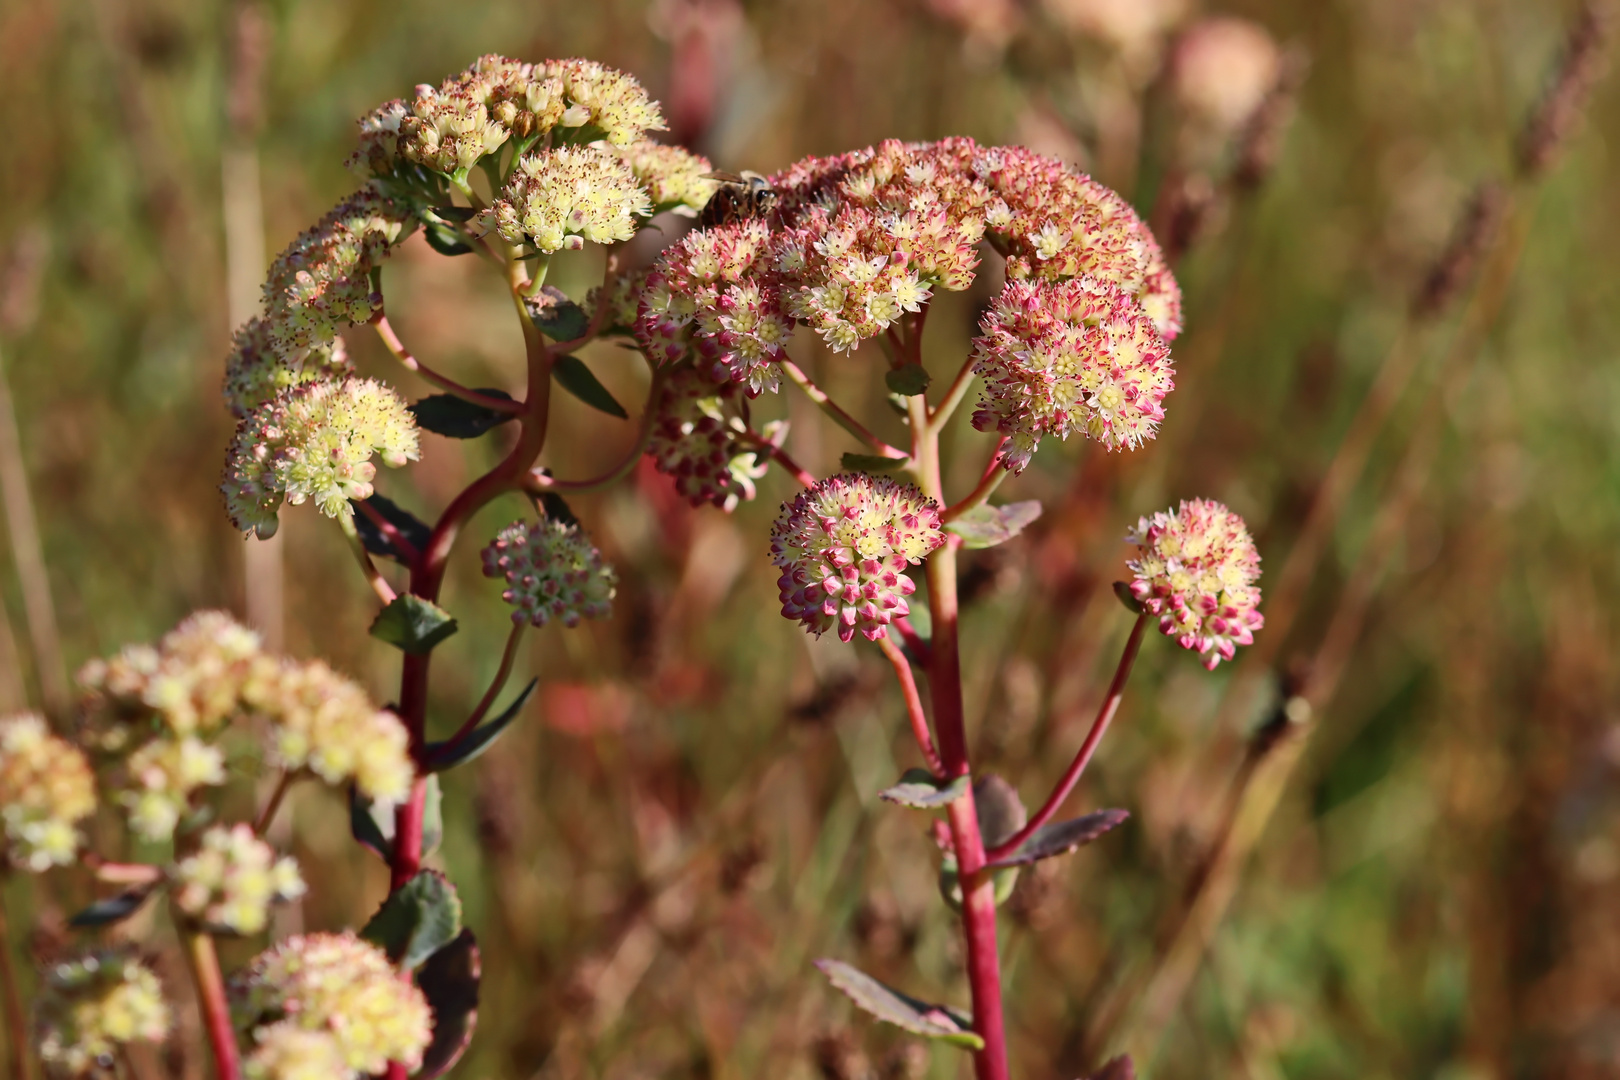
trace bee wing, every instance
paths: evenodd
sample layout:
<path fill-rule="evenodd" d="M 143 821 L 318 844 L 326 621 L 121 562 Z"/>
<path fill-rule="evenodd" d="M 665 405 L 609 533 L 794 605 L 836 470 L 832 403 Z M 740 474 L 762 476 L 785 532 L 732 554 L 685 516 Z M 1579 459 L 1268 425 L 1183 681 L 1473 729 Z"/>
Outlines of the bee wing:
<path fill-rule="evenodd" d="M 703 174 L 704 178 L 719 181 L 725 183 L 742 185 L 746 183 L 745 177 L 735 173 L 717 170 Z"/>

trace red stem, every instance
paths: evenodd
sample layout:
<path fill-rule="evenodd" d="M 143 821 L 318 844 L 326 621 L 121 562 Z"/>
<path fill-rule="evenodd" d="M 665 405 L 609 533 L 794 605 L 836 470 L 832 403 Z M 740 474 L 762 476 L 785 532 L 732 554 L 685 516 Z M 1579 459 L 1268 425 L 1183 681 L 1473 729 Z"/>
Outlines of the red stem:
<path fill-rule="evenodd" d="M 241 1080 L 239 1053 L 232 1024 L 222 975 L 212 937 L 205 933 L 182 931 L 186 939 L 186 952 L 215 1066 L 216 1080 Z"/>
<path fill-rule="evenodd" d="M 403 535 L 392 522 L 388 521 L 368 500 L 359 500 L 355 504 L 360 510 L 379 530 L 393 547 L 401 560 L 408 565 L 415 562 L 419 557 L 419 552 Z"/>
<path fill-rule="evenodd" d="M 515 662 L 517 647 L 528 624 L 524 622 L 515 622 L 506 644 L 497 672 L 485 694 L 471 714 L 444 745 L 444 755 L 451 756 L 458 745 L 476 729 L 481 720 L 485 717 L 507 681 Z"/>
<path fill-rule="evenodd" d="M 945 770 L 934 744 L 909 660 L 900 649 L 888 636 L 878 639 L 878 644 L 893 667 L 901 687 L 914 737 L 930 768 L 936 777 L 943 776 Z"/>
<path fill-rule="evenodd" d="M 1134 624 L 1115 673 L 1091 729 L 1076 756 L 1054 790 L 1041 807 L 1017 833 L 988 852 L 988 860 L 995 862 L 1009 855 L 1055 815 L 1074 788 L 1120 705 L 1125 686 L 1141 644 L 1150 616 L 1142 613 Z"/>

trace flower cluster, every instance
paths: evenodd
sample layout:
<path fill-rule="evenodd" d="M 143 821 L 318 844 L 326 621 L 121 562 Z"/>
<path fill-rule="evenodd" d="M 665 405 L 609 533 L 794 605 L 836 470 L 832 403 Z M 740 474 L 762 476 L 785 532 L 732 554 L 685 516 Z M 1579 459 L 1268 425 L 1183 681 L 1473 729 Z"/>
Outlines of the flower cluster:
<path fill-rule="evenodd" d="M 173 870 L 174 898 L 179 909 L 211 928 L 242 934 L 256 933 L 266 926 L 270 903 L 295 899 L 307 890 L 292 857 L 280 857 L 244 823 L 231 827 L 215 826 L 203 834 L 198 851 L 182 860 Z"/>
<path fill-rule="evenodd" d="M 415 773 L 408 750 L 408 732 L 395 714 L 375 706 L 363 688 L 319 661 L 273 660 L 267 657 L 254 667 L 253 676 L 244 684 L 242 698 L 245 709 L 272 721 L 271 745 L 274 761 L 287 770 L 307 769 L 331 785 L 353 781 L 361 793 L 374 800 L 398 802 L 408 797 Z"/>
<path fill-rule="evenodd" d="M 770 230 L 764 222 L 752 219 L 689 233 L 664 253 L 642 291 L 635 331 L 646 353 L 656 362 L 671 363 L 692 353 L 709 368 L 714 380 L 745 383 L 752 393 L 777 389 L 779 374 L 774 362 L 782 358 L 794 324 L 782 307 L 780 289 L 772 280 L 768 250 Z"/>
<path fill-rule="evenodd" d="M 648 141 L 640 141 L 621 148 L 618 152 L 648 193 L 654 212 L 672 210 L 685 216 L 694 216 L 703 208 L 717 188 L 717 182 L 708 175 L 713 167 L 707 159 L 679 147 Z"/>
<path fill-rule="evenodd" d="M 892 620 L 910 613 L 906 598 L 916 590 L 905 570 L 945 542 L 938 505 L 911 485 L 859 473 L 846 473 L 821 481 L 783 506 L 772 530 L 772 562 L 782 569 L 778 582 L 784 617 L 800 620 L 816 636 L 835 628 L 841 640 L 850 641 L 857 630 L 871 641 L 884 637 Z"/>
<path fill-rule="evenodd" d="M 266 329 L 276 351 L 285 356 L 326 343 L 344 326 L 367 322 L 382 307 L 381 295 L 373 289 L 372 272 L 393 247 L 415 227 L 409 211 L 368 185 L 346 199 L 300 236 L 272 263 L 264 289 Z"/>
<path fill-rule="evenodd" d="M 1259 612 L 1259 556 L 1243 520 L 1217 501 L 1196 499 L 1182 502 L 1178 510 L 1144 517 L 1125 540 L 1139 546 L 1137 557 L 1127 563 L 1135 576 L 1130 589 L 1148 612 L 1159 617 L 1161 632 L 1176 639 L 1182 647 L 1203 653 L 1205 666 L 1213 670 L 1222 659 L 1232 660 L 1237 645 L 1249 645 L 1265 620 Z"/>
<path fill-rule="evenodd" d="M 1269 33 L 1258 24 L 1233 16 L 1215 16 L 1198 20 L 1179 37 L 1170 60 L 1171 89 L 1178 104 L 1188 113 L 1220 134 L 1230 134 L 1247 120 L 1276 83 L 1281 67 L 1281 53 Z"/>
<path fill-rule="evenodd" d="M 135 959 L 119 953 L 101 953 L 51 965 L 43 972 L 43 985 L 35 1012 L 36 1049 L 50 1074 L 74 1078 L 113 1068 L 118 1048 L 134 1042 L 160 1043 L 166 1038 L 172 1023 L 171 1010 L 163 997 L 160 982 L 152 970 Z"/>
<path fill-rule="evenodd" d="M 769 453 L 739 437 L 746 430 L 740 419 L 726 414 L 723 405 L 741 391 L 733 382 L 716 383 L 695 366 L 686 363 L 668 372 L 652 404 L 652 428 L 646 451 L 659 471 L 673 477 L 676 490 L 694 506 L 711 505 L 729 512 L 741 501 L 754 499 L 756 492 L 755 482 L 766 473 Z M 785 424 L 768 425 L 763 438 L 775 442 L 786 436 Z"/>
<path fill-rule="evenodd" d="M 398 173 L 403 160 L 449 176 L 463 176 L 479 160 L 498 151 L 513 137 L 527 145 L 548 134 L 557 142 L 583 143 L 600 139 L 618 147 L 634 142 L 647 131 L 665 127 L 657 106 L 633 77 L 588 60 L 560 60 L 531 64 L 491 54 L 485 56 L 438 86 L 418 85 L 411 98 L 386 102 L 360 120 L 359 145 L 349 164 L 374 176 L 387 177 Z"/>
<path fill-rule="evenodd" d="M 1174 384 L 1169 349 L 1140 305 L 1114 286 L 1088 276 L 1059 282 L 1010 281 L 981 323 L 981 336 L 974 341 L 975 370 L 985 379 L 984 395 L 972 421 L 976 427 L 1009 435 L 1004 464 L 1011 472 L 1022 472 L 1044 434 L 1066 439 L 1071 432 L 1080 431 L 1111 449 L 1135 448 L 1154 435 L 1164 415 L 1162 401 Z"/>
<path fill-rule="evenodd" d="M 348 1077 L 382 1073 L 390 1060 L 401 1062 L 414 1072 L 431 1037 L 431 1011 L 419 988 L 400 979 L 382 950 L 348 933 L 296 936 L 259 955 L 232 986 L 235 1012 L 251 1046 L 247 1067 L 249 1075 L 285 1080 L 302 1075 Z M 338 1070 L 319 1074 L 293 1071 L 295 1065 L 307 1069 L 323 1061 L 341 1063 Z M 327 1043 L 330 1049 L 317 1048 L 311 1035 Z"/>
<path fill-rule="evenodd" d="M 89 662 L 77 676 L 85 692 L 86 739 L 99 750 L 127 756 L 120 801 L 129 811 L 131 826 L 142 836 L 156 841 L 169 837 L 198 789 L 225 783 L 225 754 L 216 741 L 233 719 L 249 715 L 267 719 L 272 753 L 280 766 L 310 769 L 330 784 L 354 780 L 366 795 L 380 799 L 403 799 L 414 776 L 404 727 L 393 714 L 376 708 L 361 688 L 319 662 L 300 663 L 263 654 L 258 637 L 221 612 L 201 612 L 190 616 L 155 646 L 129 646 L 110 659 Z"/>
<path fill-rule="evenodd" d="M 532 153 L 521 160 L 501 194 L 479 221 L 513 244 L 531 243 L 540 252 L 582 248 L 586 242 L 604 244 L 631 239 L 642 220 L 651 215 L 653 203 L 630 163 L 613 151 L 594 146 L 576 147 L 566 146 Z"/>
<path fill-rule="evenodd" d="M 616 575 L 578 526 L 549 519 L 536 524 L 519 521 L 503 530 L 481 553 L 485 577 L 505 579 L 504 601 L 514 606 L 513 623 L 541 626 L 555 619 L 572 628 L 583 618 L 607 618 L 616 589 Z"/>
<path fill-rule="evenodd" d="M 0 819 L 4 823 L 6 857 L 11 864 L 37 873 L 72 861 L 80 840 L 77 824 L 94 812 L 96 802 L 94 778 L 84 754 L 73 745 L 51 734 L 42 718 L 28 713 L 0 720 Z"/>
<path fill-rule="evenodd" d="M 286 354 L 276 352 L 268 323 L 263 318 L 256 317 L 238 329 L 233 338 L 233 349 L 227 361 L 223 393 L 227 407 L 239 421 L 284 390 L 306 383 L 343 380 L 355 374 L 341 337 Z"/>
<path fill-rule="evenodd" d="M 239 529 L 265 540 L 275 533 L 283 501 L 297 505 L 312 498 L 328 517 L 351 517 L 349 500 L 370 498 L 375 470 L 370 458 L 375 454 L 387 465 L 398 467 L 418 457 L 418 434 L 414 419 L 397 393 L 377 381 L 349 378 L 339 382 L 309 382 L 286 389 L 258 407 L 239 423 L 228 452 L 221 488 L 231 520 Z"/>

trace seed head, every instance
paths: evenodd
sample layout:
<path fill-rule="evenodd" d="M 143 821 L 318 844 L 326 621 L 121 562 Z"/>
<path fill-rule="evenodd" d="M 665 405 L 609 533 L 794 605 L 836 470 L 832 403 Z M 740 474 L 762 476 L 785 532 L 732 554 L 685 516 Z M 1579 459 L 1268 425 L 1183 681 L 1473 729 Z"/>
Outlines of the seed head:
<path fill-rule="evenodd" d="M 198 851 L 182 860 L 173 871 L 174 899 L 180 909 L 210 928 L 240 934 L 255 934 L 266 926 L 270 903 L 295 899 L 307 890 L 292 857 L 280 857 L 244 823 L 230 827 L 216 826 L 204 832 Z"/>
<path fill-rule="evenodd" d="M 35 873 L 72 862 L 81 839 L 76 825 L 95 811 L 96 801 L 95 782 L 86 757 L 77 747 L 51 734 L 44 720 L 37 715 L 23 714 L 0 720 L 0 818 L 4 824 L 7 858 L 12 865 Z"/>
<path fill-rule="evenodd" d="M 410 1072 L 417 1068 L 431 1036 L 432 1016 L 421 990 L 399 978 L 384 952 L 350 933 L 298 935 L 259 955 L 232 986 L 234 1010 L 262 1076 L 284 1078 L 311 1074 L 269 1070 L 320 1056 L 312 1041 L 288 1036 L 288 1028 L 327 1037 L 335 1044 L 345 1072 L 325 1075 L 379 1074 L 391 1059 L 405 1064 Z"/>
<path fill-rule="evenodd" d="M 352 516 L 349 500 L 371 497 L 375 455 L 394 468 L 419 457 L 416 422 L 398 395 L 378 381 L 349 378 L 339 382 L 310 382 L 284 390 L 240 421 L 228 453 L 221 487 L 232 522 L 243 531 L 266 539 L 278 529 L 277 513 L 283 501 L 298 505 L 311 498 L 328 517 Z"/>
<path fill-rule="evenodd" d="M 268 325 L 262 318 L 256 317 L 238 329 L 233 338 L 233 350 L 227 362 L 223 394 L 227 407 L 239 421 L 283 390 L 306 383 L 325 381 L 342 381 L 354 374 L 342 337 L 315 344 L 306 350 L 294 350 L 284 355 L 276 351 Z"/>
<path fill-rule="evenodd" d="M 36 1007 L 34 1024 L 37 1050 L 51 1076 L 72 1077 L 96 1075 L 113 1068 L 118 1048 L 134 1042 L 161 1043 L 166 1038 L 172 1023 L 171 1010 L 163 997 L 161 985 L 151 968 L 121 953 L 96 953 L 51 965 L 41 973 L 43 985 Z"/>
<path fill-rule="evenodd" d="M 555 619 L 572 628 L 583 618 L 606 618 L 611 612 L 611 603 L 616 591 L 616 574 L 578 526 L 548 519 L 535 525 L 520 521 L 502 530 L 494 541 L 481 551 L 485 577 L 504 579 L 507 586 L 501 597 L 515 608 L 511 621 L 541 626 Z"/>
<path fill-rule="evenodd" d="M 765 475 L 768 457 L 757 448 L 741 441 L 739 435 L 746 430 L 740 419 L 726 414 L 725 405 L 740 396 L 742 390 L 733 382 L 716 383 L 694 364 L 682 364 L 668 373 L 653 404 L 652 432 L 646 451 L 660 471 L 674 478 L 676 490 L 695 507 L 709 504 L 729 512 L 741 501 L 752 500 L 756 495 L 755 481 Z M 785 425 L 770 426 L 766 438 L 785 438 Z"/>
<path fill-rule="evenodd" d="M 818 635 L 835 628 L 841 640 L 850 641 L 857 631 L 870 640 L 882 639 L 894 618 L 910 614 L 906 599 L 916 588 L 904 571 L 945 542 L 937 503 L 923 495 L 915 486 L 861 473 L 846 473 L 821 481 L 784 505 L 772 529 L 772 562 L 782 569 L 778 582 L 784 617 L 801 621 L 811 633 Z"/>
<path fill-rule="evenodd" d="M 1077 430 L 1113 449 L 1134 448 L 1153 436 L 1164 414 L 1162 401 L 1174 383 L 1168 348 L 1141 306 L 1110 283 L 1083 276 L 1054 284 L 1027 280 L 1009 282 L 981 323 L 981 336 L 974 340 L 976 370 L 985 380 L 984 395 L 973 417 L 974 426 L 1011 436 L 1004 460 L 1008 470 L 1022 472 L 1044 434 L 1064 439 Z"/>
<path fill-rule="evenodd" d="M 1259 612 L 1259 556 L 1243 520 L 1217 501 L 1197 499 L 1181 502 L 1179 509 L 1142 518 L 1126 539 L 1140 548 L 1136 558 L 1127 562 L 1135 577 L 1129 588 L 1148 612 L 1158 616 L 1162 633 L 1203 654 L 1205 666 L 1213 671 L 1222 659 L 1232 660 L 1237 645 L 1252 644 L 1253 632 L 1263 626 L 1264 618 Z"/>
<path fill-rule="evenodd" d="M 615 152 L 595 146 L 563 147 L 535 152 L 523 158 L 497 200 L 479 220 L 513 244 L 530 243 L 543 252 L 582 248 L 586 242 L 605 244 L 630 239 L 652 211 L 652 203 L 631 165 Z"/>

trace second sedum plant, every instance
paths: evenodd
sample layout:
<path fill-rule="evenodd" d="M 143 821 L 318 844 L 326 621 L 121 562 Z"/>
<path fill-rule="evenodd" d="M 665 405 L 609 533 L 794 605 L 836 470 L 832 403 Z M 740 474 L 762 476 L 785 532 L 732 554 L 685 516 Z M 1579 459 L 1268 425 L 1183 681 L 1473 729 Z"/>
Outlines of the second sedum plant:
<path fill-rule="evenodd" d="M 53 780 L 34 777 L 48 730 L 36 717 L 14 720 L 0 735 L 5 820 L 13 864 L 36 871 L 71 859 L 102 768 L 134 834 L 174 845 L 168 867 L 97 862 L 102 876 L 144 897 L 165 888 L 189 952 L 218 1076 L 440 1075 L 471 1037 L 479 960 L 450 882 L 422 865 L 438 834 L 436 774 L 480 753 L 518 713 L 528 691 L 496 712 L 525 628 L 610 616 L 616 577 L 561 498 L 622 480 L 645 454 L 691 504 L 728 511 L 752 498 L 772 463 L 801 485 L 759 547 L 778 570 L 782 613 L 809 631 L 879 648 L 897 677 L 919 760 L 883 797 L 934 815 L 942 896 L 963 924 L 970 1009 L 924 1003 L 831 958 L 818 964 L 836 986 L 879 1018 L 968 1049 L 981 1080 L 1009 1077 L 995 911 L 1019 866 L 1072 852 L 1126 819 L 1107 808 L 1060 821 L 1059 814 L 1118 707 L 1130 669 L 1150 624 L 1215 668 L 1260 628 L 1257 552 L 1241 520 L 1217 503 L 1195 499 L 1143 519 L 1130 535 L 1132 580 L 1118 589 L 1136 621 L 1090 734 L 1057 786 L 1031 814 L 1006 780 L 973 772 L 963 714 L 956 553 L 1008 541 L 1039 515 L 1038 503 L 991 501 L 1048 439 L 1089 438 L 1111 451 L 1139 451 L 1165 422 L 1181 293 L 1151 232 L 1120 196 L 1062 163 L 1016 147 L 891 141 L 842 155 L 805 159 L 739 192 L 702 157 L 648 138 L 663 126 L 658 109 L 632 77 L 583 59 L 526 63 L 489 55 L 437 87 L 426 85 L 363 116 L 352 164 L 365 183 L 283 251 L 269 270 L 262 315 L 237 330 L 224 393 L 237 422 L 221 485 L 230 519 L 248 536 L 271 537 L 285 508 L 311 502 L 343 531 L 380 606 L 371 633 L 402 651 L 398 704 L 382 710 L 325 665 L 267 657 L 252 634 L 218 613 L 195 616 L 154 648 L 136 648 L 82 673 L 87 696 L 71 753 L 54 754 Z M 307 776 L 349 787 L 356 837 L 388 862 L 392 894 L 361 934 L 310 934 L 273 945 L 230 980 L 218 969 L 213 936 L 261 934 L 268 904 L 304 890 L 295 866 L 262 839 L 288 784 Z M 483 259 L 505 284 L 525 341 L 523 397 L 468 387 L 415 358 L 389 323 L 382 276 L 388 254 L 419 229 L 438 253 Z M 484 541 L 481 565 L 512 609 L 512 629 L 495 679 L 452 732 L 429 732 L 427 714 L 433 649 L 457 628 L 438 602 L 448 563 L 471 516 L 505 495 L 524 498 L 530 512 Z M 54 1069 L 72 1076 L 133 1041 L 163 1038 L 169 1009 L 148 967 L 124 953 L 84 957 L 48 974 L 39 1048 Z M 633 345 L 651 373 L 631 453 L 601 476 L 563 479 L 540 467 L 555 386 L 608 413 L 623 411 L 574 352 L 609 334 Z M 379 493 L 378 463 L 398 469 L 420 458 L 419 431 L 502 440 L 500 461 L 424 522 Z M 881 370 L 909 436 L 894 446 L 826 394 L 793 355 L 810 335 Z M 841 473 L 818 478 L 790 457 L 783 424 L 758 424 L 749 403 L 790 382 L 852 440 Z M 923 364 L 923 336 L 934 297 L 968 289 L 989 260 L 1006 276 L 961 364 L 936 381 Z M 225 775 L 229 733 L 254 738 L 272 790 L 252 822 L 196 824 Z M 342 336 L 366 329 L 440 392 L 415 402 L 352 369 Z M 957 420 L 998 436 L 969 491 L 946 491 L 940 435 Z M 607 249 L 602 286 L 574 299 L 546 282 L 554 260 L 590 246 Z M 624 243 L 669 212 L 694 221 L 647 266 L 626 266 Z M 128 892 L 109 899 L 92 922 L 126 914 Z M 397 589 L 376 560 L 404 568 Z"/>

